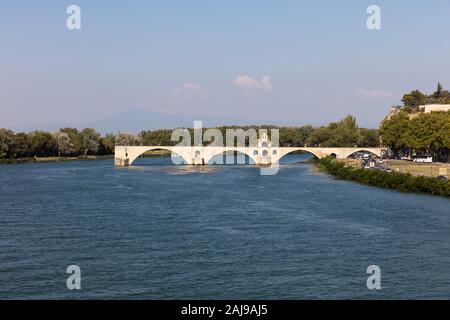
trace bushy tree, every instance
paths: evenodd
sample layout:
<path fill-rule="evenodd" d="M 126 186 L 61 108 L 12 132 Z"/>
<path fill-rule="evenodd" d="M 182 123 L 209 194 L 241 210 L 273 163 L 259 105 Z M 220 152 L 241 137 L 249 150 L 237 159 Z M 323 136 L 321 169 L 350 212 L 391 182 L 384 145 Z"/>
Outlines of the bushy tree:
<path fill-rule="evenodd" d="M 349 115 L 343 119 L 339 122 L 331 123 L 327 126 L 318 128 L 312 132 L 310 136 L 307 140 L 307 144 L 310 146 L 335 147 L 353 147 L 365 141 L 362 139 L 360 131 L 357 125 L 356 120 L 353 116 Z"/>
<path fill-rule="evenodd" d="M 8 154 L 12 145 L 14 133 L 10 130 L 6 129 L 0 129 L 0 157 L 6 157 Z"/>
<path fill-rule="evenodd" d="M 436 91 L 431 95 L 429 97 L 428 101 L 429 103 L 442 104 L 450 104 L 450 93 L 448 90 L 444 90 L 444 89 L 441 83 L 438 83 Z"/>
<path fill-rule="evenodd" d="M 116 144 L 115 139 L 116 141 L 116 137 L 114 134 L 110 133 L 109 133 L 105 135 L 106 136 L 100 138 L 100 140 L 99 153 L 103 155 L 109 155 L 114 154 L 114 149 Z"/>
<path fill-rule="evenodd" d="M 14 135 L 13 138 L 12 144 L 9 151 L 9 157 L 13 159 L 21 157 L 25 157 L 27 156 L 29 151 L 29 147 L 27 139 L 27 134 L 23 132 Z"/>
<path fill-rule="evenodd" d="M 170 146 L 175 144 L 174 143 L 171 139 L 172 130 L 168 130 L 164 129 L 165 130 L 143 131 L 138 135 L 141 137 L 143 145 L 156 145 L 154 146 L 162 145 L 166 145 Z"/>
<path fill-rule="evenodd" d="M 359 128 L 359 139 L 358 144 L 359 146 L 370 147 L 377 147 L 380 145 L 380 141 L 379 130 L 375 129 L 373 129 Z"/>
<path fill-rule="evenodd" d="M 142 144 L 142 137 L 138 135 L 130 133 L 125 133 L 121 132 L 116 135 L 115 141 L 116 145 L 123 146 L 138 146 Z"/>
<path fill-rule="evenodd" d="M 416 111 L 418 107 L 426 104 L 428 99 L 427 95 L 423 93 L 418 90 L 414 90 L 409 93 L 405 94 L 402 99 L 402 102 L 405 104 L 403 105 L 409 109 L 407 110 L 416 109 Z"/>
<path fill-rule="evenodd" d="M 58 156 L 63 155 L 68 155 L 75 154 L 76 152 L 75 144 L 76 136 L 72 139 L 68 133 L 60 131 L 58 131 L 54 133 L 54 137 L 56 141 L 58 153 Z"/>
<path fill-rule="evenodd" d="M 78 136 L 79 141 L 79 145 L 83 154 L 85 158 L 89 152 L 96 154 L 99 148 L 100 134 L 93 129 L 91 128 L 86 128 L 80 132 Z"/>
<path fill-rule="evenodd" d="M 53 156 L 57 154 L 57 145 L 56 141 L 51 133 L 43 131 L 33 131 L 27 135 L 27 141 L 29 148 L 29 152 L 31 156 L 35 156 L 44 157 Z"/>
<path fill-rule="evenodd" d="M 415 152 L 416 153 L 432 155 L 444 161 L 448 161 L 450 156 L 449 152 L 450 148 L 450 112 L 442 112 L 422 113 L 415 117 L 411 118 L 402 110 L 400 113 L 384 120 L 380 127 L 380 132 L 383 144 L 391 148 L 397 154 L 405 154 L 410 155 Z"/>

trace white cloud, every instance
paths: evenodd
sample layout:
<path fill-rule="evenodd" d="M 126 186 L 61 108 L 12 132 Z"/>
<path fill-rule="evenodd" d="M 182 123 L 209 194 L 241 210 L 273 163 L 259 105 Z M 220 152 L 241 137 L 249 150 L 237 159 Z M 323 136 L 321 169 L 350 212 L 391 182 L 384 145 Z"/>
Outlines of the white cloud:
<path fill-rule="evenodd" d="M 355 97 L 368 98 L 375 99 L 392 98 L 396 98 L 397 96 L 396 94 L 385 90 L 369 89 L 359 89 L 354 92 L 350 94 L 350 96 Z"/>
<path fill-rule="evenodd" d="M 270 77 L 267 75 L 263 76 L 260 80 L 254 79 L 247 75 L 241 75 L 232 81 L 232 84 L 237 87 L 241 88 L 247 91 L 259 90 L 270 91 L 274 88 L 272 86 Z"/>
<path fill-rule="evenodd" d="M 193 83 L 187 83 L 173 89 L 172 88 L 172 92 L 178 95 L 190 95 L 199 96 L 204 95 L 207 93 L 203 87 L 201 85 Z"/>

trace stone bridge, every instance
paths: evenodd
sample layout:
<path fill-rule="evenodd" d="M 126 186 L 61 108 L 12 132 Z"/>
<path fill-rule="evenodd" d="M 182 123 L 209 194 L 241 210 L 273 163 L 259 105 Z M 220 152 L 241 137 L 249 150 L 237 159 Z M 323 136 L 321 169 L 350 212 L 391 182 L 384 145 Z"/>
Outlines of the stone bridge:
<path fill-rule="evenodd" d="M 357 152 L 364 152 L 373 154 L 380 158 L 385 150 L 384 148 L 375 148 L 355 147 L 351 148 L 343 147 L 332 148 L 312 147 L 273 147 L 269 145 L 259 145 L 255 147 L 227 147 L 205 146 L 115 146 L 115 165 L 120 166 L 130 166 L 141 155 L 149 151 L 156 150 L 166 150 L 170 152 L 175 163 L 181 164 L 179 160 L 182 159 L 182 164 L 195 165 L 204 165 L 214 163 L 214 157 L 223 154 L 230 154 L 235 152 L 247 155 L 254 164 L 261 165 L 268 165 L 278 163 L 282 157 L 290 153 L 300 151 L 309 153 L 320 159 L 329 156 L 334 156 L 339 159 L 344 159 Z"/>

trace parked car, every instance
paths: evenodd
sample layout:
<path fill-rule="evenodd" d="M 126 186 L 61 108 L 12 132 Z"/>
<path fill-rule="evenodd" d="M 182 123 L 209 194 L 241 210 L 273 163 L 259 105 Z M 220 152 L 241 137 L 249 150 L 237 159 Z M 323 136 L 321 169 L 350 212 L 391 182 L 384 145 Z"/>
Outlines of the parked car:
<path fill-rule="evenodd" d="M 412 161 L 419 163 L 432 163 L 433 161 L 433 157 L 428 157 L 424 158 L 414 158 L 414 160 Z"/>
<path fill-rule="evenodd" d="M 448 179 L 446 177 L 441 175 L 442 176 L 438 176 L 437 179 L 441 181 L 444 181 Z"/>

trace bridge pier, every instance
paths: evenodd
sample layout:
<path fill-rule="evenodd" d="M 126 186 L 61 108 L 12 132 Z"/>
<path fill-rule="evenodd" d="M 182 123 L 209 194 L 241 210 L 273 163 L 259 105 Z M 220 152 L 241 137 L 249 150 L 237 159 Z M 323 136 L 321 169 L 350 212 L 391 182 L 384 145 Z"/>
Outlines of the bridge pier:
<path fill-rule="evenodd" d="M 127 166 L 131 165 L 129 163 L 129 159 L 127 158 L 115 158 L 115 166 Z"/>

